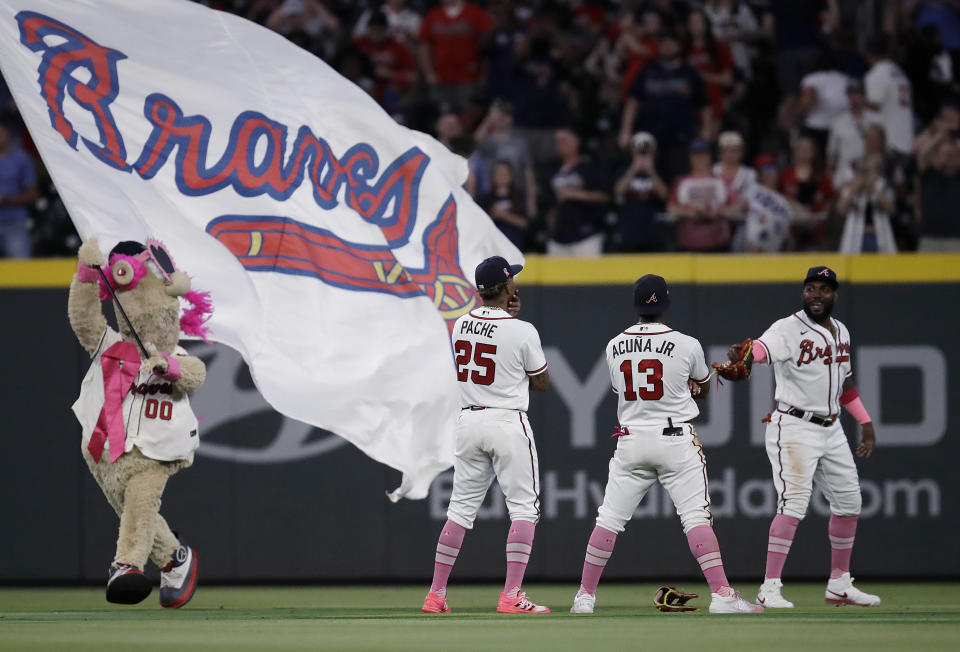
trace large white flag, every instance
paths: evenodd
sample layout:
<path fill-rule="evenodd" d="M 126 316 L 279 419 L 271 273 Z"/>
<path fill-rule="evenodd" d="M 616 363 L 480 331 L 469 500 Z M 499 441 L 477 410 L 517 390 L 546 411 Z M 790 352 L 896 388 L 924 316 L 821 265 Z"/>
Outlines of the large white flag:
<path fill-rule="evenodd" d="M 430 137 L 395 124 L 372 99 L 317 58 L 254 23 L 183 0 L 0 0 L 0 65 L 28 127 L 82 238 L 96 236 L 107 249 L 120 240 L 159 237 L 193 280 L 194 288 L 211 291 L 216 310 L 210 324 L 213 338 L 241 352 L 262 395 L 281 413 L 340 434 L 373 458 L 405 472 L 397 497 L 423 498 L 433 477 L 452 463 L 457 397 L 447 326 L 478 302 L 470 280 L 476 263 L 495 253 L 516 261 L 521 256 L 461 188 L 467 164 Z"/>

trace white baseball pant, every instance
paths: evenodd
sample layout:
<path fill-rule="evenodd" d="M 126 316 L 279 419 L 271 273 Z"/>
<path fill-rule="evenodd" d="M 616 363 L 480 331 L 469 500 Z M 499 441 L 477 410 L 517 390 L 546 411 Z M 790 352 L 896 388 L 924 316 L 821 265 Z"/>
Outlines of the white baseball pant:
<path fill-rule="evenodd" d="M 663 435 L 664 428 L 644 428 L 627 426 L 630 435 L 618 437 L 617 448 L 609 464 L 609 473 L 603 502 L 598 511 L 597 525 L 618 534 L 622 532 L 642 499 L 653 484 L 659 480 L 673 501 L 685 532 L 700 525 L 712 525 L 705 457 L 693 425 L 682 423 L 683 435 Z"/>
<path fill-rule="evenodd" d="M 831 513 L 838 516 L 859 516 L 862 501 L 858 475 L 850 446 L 838 419 L 832 425 L 824 427 L 781 412 L 774 412 L 765 434 L 766 448 L 771 465 L 774 485 L 778 495 L 777 512 L 802 520 L 806 514 L 814 483 L 822 490 L 830 506 Z"/>
<path fill-rule="evenodd" d="M 453 487 L 446 518 L 470 530 L 491 483 L 496 478 L 504 494 L 511 521 L 524 520 L 537 523 L 540 517 L 539 489 L 540 485 L 538 457 L 531 426 L 525 413 L 515 410 L 497 408 L 469 409 L 460 412 L 457 424 Z"/>

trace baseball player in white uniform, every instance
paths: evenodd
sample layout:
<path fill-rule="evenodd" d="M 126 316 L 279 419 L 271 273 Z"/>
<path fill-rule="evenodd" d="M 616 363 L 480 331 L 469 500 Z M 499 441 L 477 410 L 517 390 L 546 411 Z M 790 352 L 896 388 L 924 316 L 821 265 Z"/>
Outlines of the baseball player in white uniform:
<path fill-rule="evenodd" d="M 676 507 L 691 550 L 710 586 L 712 598 L 709 610 L 713 613 L 762 613 L 763 608 L 745 601 L 730 587 L 725 574 L 717 540 L 712 527 L 705 456 L 691 421 L 700 414 L 693 397 L 703 398 L 708 394 L 710 374 L 700 342 L 664 324 L 664 317 L 671 303 L 665 279 L 649 274 L 639 278 L 634 287 L 634 302 L 640 321 L 613 338 L 605 349 L 613 390 L 618 396 L 617 448 L 609 464 L 608 480 L 596 523 L 587 545 L 581 584 L 571 609 L 571 613 L 594 613 L 599 578 L 612 553 L 617 535 L 623 531 L 639 503 L 653 484 L 659 481 L 670 495 Z"/>
<path fill-rule="evenodd" d="M 482 261 L 476 269 L 476 284 L 484 304 L 457 319 L 452 332 L 457 378 L 460 384 L 460 412 L 457 428 L 453 487 L 445 523 L 437 544 L 433 583 L 421 610 L 428 613 L 445 613 L 451 611 L 446 602 L 447 581 L 460 549 L 466 530 L 472 529 L 477 513 L 493 480 L 497 479 L 504 493 L 511 522 L 506 543 L 507 574 L 497 609 L 498 613 L 549 613 L 549 608 L 532 603 L 520 589 L 532 547 L 536 523 L 540 516 L 538 459 L 531 426 L 526 414 L 529 400 L 529 389 L 544 390 L 549 386 L 549 375 L 538 332 L 532 324 L 515 318 L 521 309 L 514 279 L 522 265 L 510 265 L 503 257 L 495 256 Z"/>
<path fill-rule="evenodd" d="M 766 447 L 778 496 L 777 511 L 769 531 L 765 578 L 758 595 L 758 602 L 770 608 L 792 608 L 793 604 L 783 597 L 781 575 L 798 523 L 805 517 L 814 482 L 821 488 L 830 506 L 829 537 L 831 545 L 831 573 L 825 594 L 826 603 L 871 606 L 880 605 L 880 598 L 853 587 L 849 566 L 861 504 L 861 494 L 856 466 L 839 418 L 842 406 L 861 424 L 861 440 L 856 452 L 859 457 L 869 457 L 875 445 L 875 434 L 871 419 L 861 401 L 852 377 L 850 335 L 845 325 L 831 315 L 836 300 L 838 283 L 835 272 L 824 265 L 808 269 L 802 292 L 803 309 L 777 321 L 754 341 L 747 362 L 765 362 L 773 365 L 776 379 L 776 406 L 766 430 Z"/>

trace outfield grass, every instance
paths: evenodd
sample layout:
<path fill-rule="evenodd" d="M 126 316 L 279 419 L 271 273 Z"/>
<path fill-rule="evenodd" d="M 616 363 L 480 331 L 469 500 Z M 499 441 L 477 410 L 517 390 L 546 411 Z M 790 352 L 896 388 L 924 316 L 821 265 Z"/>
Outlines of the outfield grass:
<path fill-rule="evenodd" d="M 490 651 L 611 652 L 618 650 L 768 650 L 772 652 L 795 650 L 960 650 L 960 584 L 885 584 L 862 582 L 862 588 L 881 595 L 884 604 L 878 608 L 828 607 L 823 602 L 823 584 L 790 584 L 784 593 L 798 605 L 793 611 L 771 611 L 759 616 L 713 616 L 702 611 L 680 614 L 661 614 L 650 604 L 656 586 L 643 584 L 610 584 L 599 588 L 597 614 L 573 616 L 568 613 L 575 586 L 545 585 L 526 587 L 532 600 L 551 606 L 553 614 L 500 616 L 494 613 L 499 586 L 451 586 L 448 597 L 453 613 L 431 616 L 418 612 L 426 587 L 200 587 L 190 605 L 172 612 L 158 608 L 156 591 L 143 604 L 123 608 L 105 603 L 102 589 L 0 589 L 0 650 L 231 650 L 273 650 Z M 708 594 L 706 586 L 683 585 L 684 589 Z M 702 598 L 694 602 L 705 608 L 710 600 Z"/>

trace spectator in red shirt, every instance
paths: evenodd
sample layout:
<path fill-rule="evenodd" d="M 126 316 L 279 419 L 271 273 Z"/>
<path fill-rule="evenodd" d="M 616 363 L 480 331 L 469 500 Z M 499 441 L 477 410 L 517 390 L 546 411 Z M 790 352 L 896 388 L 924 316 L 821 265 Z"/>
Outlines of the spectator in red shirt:
<path fill-rule="evenodd" d="M 492 19 L 480 6 L 461 0 L 445 0 L 427 14 L 421 26 L 419 54 L 421 70 L 427 83 L 431 88 L 432 99 L 437 102 L 447 102 L 458 108 L 467 102 L 476 91 L 482 76 L 481 46 L 492 29 Z"/>
<path fill-rule="evenodd" d="M 715 118 L 714 124 L 719 125 L 724 113 L 724 92 L 733 85 L 734 77 L 734 62 L 729 47 L 715 38 L 710 23 L 702 10 L 698 9 L 691 12 L 687 20 L 689 43 L 687 59 L 689 64 L 700 72 L 703 79 L 708 100 Z"/>
<path fill-rule="evenodd" d="M 792 164 L 782 171 L 778 184 L 778 191 L 793 202 L 798 219 L 793 223 L 795 240 L 799 249 L 809 249 L 823 244 L 826 238 L 826 220 L 836 193 L 829 176 L 817 162 L 817 152 L 814 140 L 807 136 L 801 136 L 794 143 Z"/>
<path fill-rule="evenodd" d="M 365 35 L 353 39 L 353 45 L 370 59 L 374 69 L 375 86 L 372 94 L 379 103 L 384 104 L 384 95 L 389 92 L 397 96 L 406 95 L 416 80 L 416 69 L 413 57 L 408 48 L 389 33 L 387 16 L 379 9 L 370 16 Z"/>
<path fill-rule="evenodd" d="M 691 172 L 677 182 L 668 204 L 668 211 L 677 218 L 677 242 L 680 249 L 686 251 L 711 252 L 729 252 L 732 235 L 730 216 L 739 212 L 740 206 L 731 202 L 724 181 L 712 174 L 710 146 L 706 140 L 698 139 L 689 144 Z"/>

